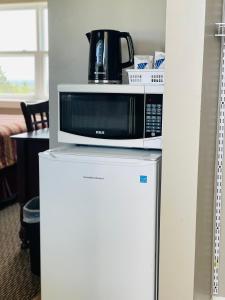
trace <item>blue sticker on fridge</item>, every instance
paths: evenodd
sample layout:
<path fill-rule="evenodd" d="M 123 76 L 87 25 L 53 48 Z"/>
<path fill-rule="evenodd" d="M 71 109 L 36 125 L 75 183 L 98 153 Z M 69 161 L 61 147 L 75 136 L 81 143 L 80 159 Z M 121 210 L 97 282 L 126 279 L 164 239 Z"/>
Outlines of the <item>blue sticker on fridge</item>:
<path fill-rule="evenodd" d="M 147 183 L 147 176 L 141 175 L 140 178 L 140 183 Z"/>

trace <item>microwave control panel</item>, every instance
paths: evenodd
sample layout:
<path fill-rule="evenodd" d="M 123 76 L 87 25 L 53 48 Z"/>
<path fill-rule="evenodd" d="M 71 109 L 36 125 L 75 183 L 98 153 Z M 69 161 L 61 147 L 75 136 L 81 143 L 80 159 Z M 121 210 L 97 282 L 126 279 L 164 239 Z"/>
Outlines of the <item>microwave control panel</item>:
<path fill-rule="evenodd" d="M 145 114 L 145 136 L 146 138 L 153 137 L 157 137 L 162 135 L 162 103 L 163 95 L 154 94 L 148 95 L 147 93 L 146 97 Z"/>

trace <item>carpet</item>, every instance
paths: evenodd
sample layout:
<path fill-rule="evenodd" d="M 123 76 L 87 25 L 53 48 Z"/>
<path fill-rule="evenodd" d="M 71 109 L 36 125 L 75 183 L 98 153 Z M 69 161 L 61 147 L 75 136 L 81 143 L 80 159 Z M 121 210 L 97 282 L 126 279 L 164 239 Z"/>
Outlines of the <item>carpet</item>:
<path fill-rule="evenodd" d="M 34 298 L 40 291 L 40 278 L 32 274 L 30 270 L 29 255 L 29 250 L 21 250 L 20 245 L 21 244 L 18 235 L 20 224 L 19 218 L 20 214 L 20 210 L 18 202 L 17 203 L 10 206 L 0 210 L 0 300 L 30 300 Z"/>

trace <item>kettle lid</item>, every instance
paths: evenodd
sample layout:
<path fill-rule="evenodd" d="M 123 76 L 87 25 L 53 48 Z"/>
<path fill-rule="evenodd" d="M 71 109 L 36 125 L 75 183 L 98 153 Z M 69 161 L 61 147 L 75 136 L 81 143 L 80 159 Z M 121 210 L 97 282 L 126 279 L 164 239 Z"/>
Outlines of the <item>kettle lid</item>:
<path fill-rule="evenodd" d="M 105 32 L 109 32 L 120 33 L 120 31 L 112 29 L 99 29 L 95 30 L 92 30 L 90 33 Z"/>

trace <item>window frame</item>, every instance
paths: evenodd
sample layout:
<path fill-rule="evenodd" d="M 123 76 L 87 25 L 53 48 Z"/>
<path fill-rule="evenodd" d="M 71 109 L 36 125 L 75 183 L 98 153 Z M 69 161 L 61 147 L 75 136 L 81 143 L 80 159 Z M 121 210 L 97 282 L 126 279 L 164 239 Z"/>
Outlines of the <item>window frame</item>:
<path fill-rule="evenodd" d="M 0 11 L 19 10 L 25 10 L 34 9 L 36 14 L 36 25 L 37 33 L 36 37 L 37 49 L 33 51 L 25 51 L 27 50 L 19 51 L 0 51 L 0 57 L 29 57 L 29 56 L 34 58 L 34 71 L 35 69 L 34 78 L 35 86 L 34 93 L 30 94 L 6 94 L 0 93 L 0 101 L 19 101 L 23 100 L 32 101 L 47 100 L 49 96 L 47 90 L 47 94 L 45 94 L 45 75 L 46 77 L 45 70 L 45 62 L 46 56 L 48 59 L 48 50 L 44 50 L 44 10 L 49 8 L 46 2 L 38 2 L 36 3 L 30 3 L 8 4 L 0 4 Z"/>

